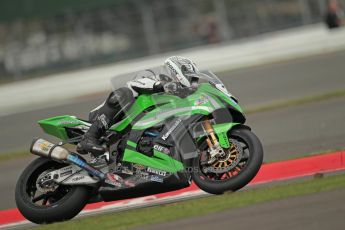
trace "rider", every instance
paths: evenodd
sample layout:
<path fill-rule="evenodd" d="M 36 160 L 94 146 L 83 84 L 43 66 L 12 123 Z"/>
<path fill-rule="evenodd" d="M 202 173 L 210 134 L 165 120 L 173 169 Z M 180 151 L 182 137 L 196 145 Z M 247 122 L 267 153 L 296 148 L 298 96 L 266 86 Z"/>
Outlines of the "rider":
<path fill-rule="evenodd" d="M 196 65 L 190 60 L 183 57 L 174 56 L 167 59 L 166 60 L 163 67 L 170 76 L 162 75 L 157 76 L 150 70 L 141 71 L 134 80 L 127 82 L 127 87 L 119 88 L 110 93 L 105 102 L 90 112 L 90 116 L 91 126 L 77 147 L 77 152 L 84 154 L 90 153 L 96 157 L 104 153 L 104 149 L 101 145 L 99 138 L 114 124 L 120 121 L 124 116 L 123 111 L 127 110 L 134 102 L 136 97 L 141 94 L 146 94 L 162 92 L 173 92 L 182 89 L 191 87 L 191 79 L 198 71 Z"/>

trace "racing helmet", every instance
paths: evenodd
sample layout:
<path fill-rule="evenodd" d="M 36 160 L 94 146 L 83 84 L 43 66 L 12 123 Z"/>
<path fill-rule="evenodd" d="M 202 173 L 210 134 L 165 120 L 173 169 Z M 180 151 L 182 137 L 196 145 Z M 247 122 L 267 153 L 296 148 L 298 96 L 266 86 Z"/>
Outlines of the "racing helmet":
<path fill-rule="evenodd" d="M 182 57 L 177 56 L 173 56 L 168 58 L 167 58 L 164 63 L 164 64 L 171 73 L 171 76 L 175 78 L 176 81 L 180 83 L 184 86 L 186 87 L 190 87 L 192 78 L 197 75 L 198 70 L 196 66 L 190 59 Z"/>

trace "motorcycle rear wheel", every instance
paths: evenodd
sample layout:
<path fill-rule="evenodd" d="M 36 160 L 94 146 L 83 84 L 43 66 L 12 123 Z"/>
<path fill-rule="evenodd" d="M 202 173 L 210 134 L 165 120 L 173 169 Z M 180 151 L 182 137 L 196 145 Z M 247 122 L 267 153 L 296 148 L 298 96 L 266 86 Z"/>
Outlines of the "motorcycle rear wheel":
<path fill-rule="evenodd" d="M 22 215 L 28 220 L 37 224 L 44 224 L 68 220 L 76 216 L 86 205 L 90 197 L 90 189 L 85 186 L 71 186 L 57 185 L 56 191 L 42 192 L 37 187 L 37 178 L 42 174 L 50 170 L 55 170 L 64 167 L 65 165 L 46 158 L 38 158 L 31 163 L 22 173 L 17 183 L 15 191 L 15 200 L 18 208 Z M 43 193 L 38 196 L 37 193 Z"/>
<path fill-rule="evenodd" d="M 242 188 L 250 182 L 255 176 L 259 170 L 261 166 L 263 159 L 263 150 L 262 145 L 260 141 L 253 132 L 247 129 L 236 129 L 231 131 L 229 137 L 244 146 L 241 146 L 249 155 L 245 162 L 239 163 L 243 166 L 237 165 L 232 172 L 220 173 L 205 173 L 203 170 L 203 166 L 201 166 L 201 156 L 194 159 L 193 162 L 193 168 L 199 170 L 193 170 L 192 175 L 192 180 L 196 183 L 198 187 L 206 192 L 213 194 L 222 194 L 227 191 L 235 191 Z M 207 148 L 206 143 L 203 146 Z M 205 149 L 200 149 L 201 151 L 205 151 Z"/>

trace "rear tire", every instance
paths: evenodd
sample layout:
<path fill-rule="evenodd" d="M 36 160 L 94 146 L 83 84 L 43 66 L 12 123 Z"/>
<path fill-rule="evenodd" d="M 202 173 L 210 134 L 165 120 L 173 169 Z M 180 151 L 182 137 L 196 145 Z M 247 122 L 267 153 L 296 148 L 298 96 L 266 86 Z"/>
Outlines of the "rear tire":
<path fill-rule="evenodd" d="M 255 176 L 259 170 L 261 166 L 263 159 L 263 149 L 260 141 L 253 132 L 247 129 L 236 129 L 231 131 L 229 137 L 235 139 L 239 139 L 246 144 L 249 150 L 250 155 L 248 161 L 242 170 L 238 174 L 231 178 L 226 180 L 212 180 L 207 177 L 202 171 L 200 167 L 200 158 L 198 157 L 194 159 L 193 164 L 193 168 L 197 168 L 200 169 L 192 173 L 192 178 L 199 188 L 209 193 L 214 194 L 221 194 L 227 191 L 235 191 L 242 188 L 250 182 Z"/>
<path fill-rule="evenodd" d="M 22 215 L 28 220 L 37 224 L 41 224 L 57 222 L 71 219 L 77 215 L 86 205 L 90 197 L 90 191 L 88 187 L 84 186 L 74 186 L 64 190 L 68 191 L 67 193 L 55 202 L 47 205 L 39 205 L 32 201 L 30 187 L 32 188 L 32 182 L 36 180 L 40 174 L 49 169 L 57 169 L 66 166 L 46 158 L 38 158 L 31 163 L 22 173 L 17 183 L 15 191 L 15 198 L 17 206 Z"/>

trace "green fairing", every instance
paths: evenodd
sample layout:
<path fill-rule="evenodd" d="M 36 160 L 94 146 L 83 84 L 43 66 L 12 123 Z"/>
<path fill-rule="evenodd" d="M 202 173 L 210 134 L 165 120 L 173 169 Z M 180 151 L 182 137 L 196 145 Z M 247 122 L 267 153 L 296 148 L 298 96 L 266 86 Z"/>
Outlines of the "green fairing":
<path fill-rule="evenodd" d="M 151 95 L 151 102 L 149 106 L 156 105 L 156 108 L 149 112 L 138 121 L 135 124 L 131 129 L 142 130 L 158 124 L 166 120 L 167 118 L 175 116 L 188 116 L 196 114 L 208 115 L 216 109 L 223 108 L 225 107 L 219 98 L 221 98 L 231 105 L 237 110 L 242 111 L 240 107 L 234 102 L 218 90 L 214 88 L 208 84 L 201 84 L 197 91 L 191 95 L 186 98 L 181 98 L 176 96 L 164 94 L 155 94 Z M 119 124 L 115 129 L 115 130 L 119 131 L 119 127 L 123 128 L 130 123 L 126 119 Z M 143 96 L 140 96 L 134 106 L 133 110 L 136 111 L 138 101 Z M 142 107 L 140 111 L 134 114 L 139 114 L 146 109 Z M 131 115 L 133 114 L 133 111 L 129 111 L 129 117 L 136 117 Z M 145 97 L 149 97 L 146 94 Z"/>
<path fill-rule="evenodd" d="M 219 97 L 226 102 L 236 109 L 238 111 L 242 113 L 243 113 L 243 111 L 240 106 L 226 95 L 209 84 L 207 83 L 203 83 L 205 84 L 200 84 L 198 91 L 202 91 L 209 94 L 210 93 Z"/>
<path fill-rule="evenodd" d="M 158 151 L 154 150 L 154 156 L 152 157 L 147 156 L 138 152 L 128 149 L 126 149 L 124 153 L 123 160 L 124 161 L 130 162 L 143 165 L 145 166 L 154 168 L 173 173 L 180 171 L 184 169 L 184 167 L 182 163 L 172 158 L 166 154 L 162 153 Z"/>
<path fill-rule="evenodd" d="M 91 124 L 89 124 L 80 120 L 73 116 L 65 115 L 63 116 L 58 116 L 38 121 L 39 124 L 44 131 L 48 134 L 52 135 L 61 139 L 64 140 L 68 139 L 68 137 L 65 128 L 69 128 L 74 127 L 81 125 L 85 125 L 87 126 Z"/>
<path fill-rule="evenodd" d="M 156 108 L 149 112 L 138 121 L 131 129 L 142 130 L 160 123 L 170 116 L 188 116 L 196 114 L 208 115 L 218 108 L 224 108 L 224 104 L 218 99 L 220 98 L 242 113 L 240 106 L 227 96 L 207 83 L 204 83 L 199 86 L 198 90 L 186 98 L 181 98 L 173 95 L 163 94 L 140 95 L 126 114 L 126 118 L 120 122 L 111 127 L 110 130 L 120 132 L 124 130 L 137 116 L 150 107 L 155 106 Z"/>
<path fill-rule="evenodd" d="M 144 94 L 145 95 L 140 95 L 136 100 L 135 102 L 126 114 L 125 119 L 109 128 L 111 129 L 109 130 L 120 132 L 124 130 L 134 119 L 146 109 L 154 105 L 155 105 L 155 103 L 152 99 L 152 95 L 148 95 Z"/>

